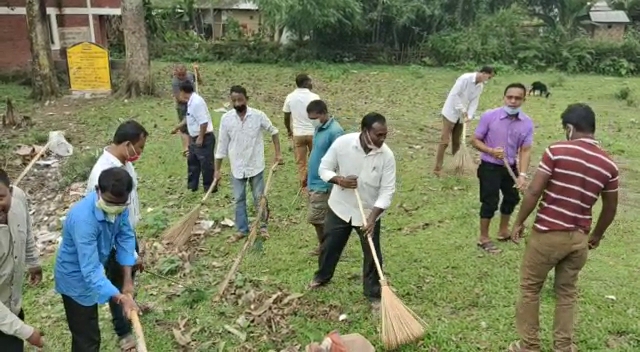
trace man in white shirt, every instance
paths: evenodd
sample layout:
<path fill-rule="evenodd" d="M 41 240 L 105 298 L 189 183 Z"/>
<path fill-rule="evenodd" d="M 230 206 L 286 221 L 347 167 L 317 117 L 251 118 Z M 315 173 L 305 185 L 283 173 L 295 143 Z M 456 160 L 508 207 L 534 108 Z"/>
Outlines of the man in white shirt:
<path fill-rule="evenodd" d="M 187 112 L 186 117 L 179 125 L 175 127 L 172 133 L 176 133 L 180 131 L 183 126 L 186 125 L 190 140 L 187 156 L 188 175 L 187 180 L 187 188 L 193 192 L 197 191 L 201 173 L 204 192 L 207 192 L 211 186 L 216 187 L 213 183 L 214 179 L 214 155 L 215 139 L 212 121 L 207 105 L 203 98 L 195 92 L 193 84 L 189 81 L 181 82 L 180 89 L 181 99 L 187 102 Z"/>
<path fill-rule="evenodd" d="M 358 233 L 364 254 L 363 275 L 364 294 L 370 301 L 374 310 L 378 310 L 381 296 L 381 288 L 373 257 L 367 239 L 363 236 L 371 236 L 375 247 L 378 260 L 382 263 L 380 247 L 380 222 L 384 211 L 389 208 L 396 188 L 396 164 L 394 155 L 390 148 L 384 143 L 387 135 L 386 118 L 378 113 L 369 113 L 361 120 L 361 133 L 349 133 L 336 139 L 322 159 L 319 169 L 320 177 L 326 182 L 334 184 L 328 203 L 329 207 L 324 224 L 325 239 L 321 246 L 321 252 L 319 258 L 319 267 L 310 285 L 312 289 L 325 285 L 332 279 L 337 263 L 353 229 Z M 358 190 L 367 219 L 365 227 L 359 208 L 354 190 Z"/>
<path fill-rule="evenodd" d="M 235 203 L 235 223 L 238 233 L 231 237 L 230 242 L 236 242 L 246 238 L 249 232 L 249 222 L 247 213 L 246 194 L 246 187 L 248 183 L 251 187 L 254 203 L 257 208 L 264 189 L 264 171 L 265 167 L 264 142 L 261 131 L 265 131 L 270 134 L 274 145 L 276 163 L 283 164 L 277 128 L 272 123 L 264 112 L 247 106 L 248 99 L 246 89 L 241 86 L 233 86 L 230 90 L 230 99 L 234 109 L 229 111 L 222 116 L 219 129 L 219 143 L 215 155 L 215 181 L 217 185 L 221 177 L 220 173 L 222 161 L 225 157 L 229 157 L 232 179 L 233 192 Z M 261 235 L 267 239 L 266 211 L 261 226 Z"/>
<path fill-rule="evenodd" d="M 129 219 L 131 226 L 135 230 L 136 226 L 140 219 L 140 204 L 137 191 L 138 179 L 133 163 L 140 158 L 145 146 L 149 132 L 140 124 L 132 119 L 119 125 L 115 132 L 111 145 L 107 146 L 92 169 L 87 183 L 86 194 L 94 191 L 97 186 L 100 174 L 105 170 L 115 167 L 124 168 L 133 179 L 133 187 L 129 201 Z M 113 325 L 121 347 L 125 351 L 135 348 L 135 341 L 133 337 L 130 323 L 123 313 L 121 306 L 110 300 L 109 304 L 113 320 Z M 117 289 L 122 290 L 124 281 L 122 266 L 115 260 L 115 247 L 111 252 L 105 274 Z M 138 258 L 138 264 L 132 269 L 132 278 L 137 270 L 143 271 L 142 260 L 142 253 L 135 253 Z M 139 244 L 136 240 L 136 252 L 140 251 Z"/>
<path fill-rule="evenodd" d="M 297 88 L 286 97 L 283 108 L 284 116 L 284 122 L 288 132 L 288 136 L 293 139 L 294 145 L 294 154 L 297 166 L 300 183 L 300 187 L 305 189 L 307 185 L 307 160 L 312 148 L 313 138 L 315 129 L 307 113 L 307 107 L 311 101 L 320 100 L 319 96 L 311 91 L 312 87 L 312 79 L 305 73 L 297 75 L 296 80 Z"/>
<path fill-rule="evenodd" d="M 465 138 L 462 134 L 462 123 L 467 123 L 472 119 L 478 107 L 480 95 L 482 94 L 484 84 L 494 76 L 495 72 L 494 68 L 490 66 L 484 66 L 479 71 L 470 73 L 465 73 L 458 78 L 449 93 L 441 112 L 442 116 L 443 124 L 441 135 L 436 157 L 436 164 L 433 171 L 436 176 L 440 176 L 444 159 L 444 154 L 451 140 L 452 145 L 452 155 L 456 154 L 460 147 L 461 139 Z"/>

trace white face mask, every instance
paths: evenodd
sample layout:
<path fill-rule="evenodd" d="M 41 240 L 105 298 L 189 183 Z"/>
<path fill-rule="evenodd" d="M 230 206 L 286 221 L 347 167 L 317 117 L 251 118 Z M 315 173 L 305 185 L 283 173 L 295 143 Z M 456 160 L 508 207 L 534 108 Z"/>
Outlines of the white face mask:
<path fill-rule="evenodd" d="M 363 131 L 365 143 L 369 149 L 370 148 L 373 151 L 375 151 L 379 149 L 376 145 L 374 145 L 372 141 L 368 132 L 367 131 Z"/>
<path fill-rule="evenodd" d="M 319 127 L 322 125 L 321 121 L 318 119 L 310 119 L 311 123 L 312 124 L 314 128 L 318 128 Z"/>

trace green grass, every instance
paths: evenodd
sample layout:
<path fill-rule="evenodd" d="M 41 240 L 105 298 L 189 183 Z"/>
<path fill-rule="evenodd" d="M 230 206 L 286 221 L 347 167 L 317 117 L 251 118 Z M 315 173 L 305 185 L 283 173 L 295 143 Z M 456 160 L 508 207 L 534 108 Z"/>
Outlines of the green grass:
<path fill-rule="evenodd" d="M 434 178 L 430 175 L 440 123 L 439 112 L 447 93 L 459 72 L 411 67 L 319 66 L 289 68 L 257 65 L 218 64 L 201 66 L 207 85 L 200 87 L 212 111 L 226 102 L 227 89 L 235 83 L 247 86 L 251 106 L 266 111 L 274 123 L 284 132 L 281 108 L 285 95 L 293 89 L 295 74 L 304 70 L 313 76 L 315 91 L 324 99 L 347 131 L 356 131 L 361 117 L 372 110 L 386 115 L 391 132 L 387 142 L 394 151 L 398 165 L 398 189 L 391 208 L 383 219 L 382 242 L 386 270 L 399 297 L 430 324 L 422 343 L 405 347 L 403 351 L 505 351 L 507 344 L 517 338 L 514 326 L 514 305 L 518 291 L 518 270 L 523 248 L 515 245 L 499 245 L 504 251 L 500 256 L 487 256 L 475 249 L 478 232 L 478 188 L 476 179 Z M 262 254 L 250 254 L 243 260 L 232 299 L 214 305 L 210 300 L 241 246 L 224 243 L 233 230 L 225 227 L 208 235 L 191 250 L 191 262 L 187 271 L 176 256 L 150 249 L 151 270 L 166 274 L 196 290 L 181 291 L 174 284 L 147 274 L 140 275 L 137 288 L 142 301 L 155 304 L 155 311 L 142 318 L 150 352 L 181 350 L 172 332 L 185 317 L 184 331 L 194 330 L 190 344 L 195 350 L 262 351 L 277 350 L 318 340 L 332 329 L 363 334 L 380 347 L 377 331 L 380 322 L 370 316 L 361 285 L 361 249 L 356 237 L 350 242 L 331 285 L 314 293 L 305 290 L 317 266 L 316 259 L 306 255 L 316 244 L 312 227 L 305 223 L 305 202 L 296 199 L 297 186 L 292 153 L 284 147 L 286 165 L 277 171 L 269 198 L 272 210 L 269 240 Z M 640 226 L 636 213 L 639 166 L 633 165 L 640 157 L 637 139 L 638 116 L 634 98 L 640 93 L 640 80 L 554 74 L 534 75 L 499 75 L 485 88 L 479 112 L 501 105 L 502 90 L 508 83 L 541 81 L 553 84 L 551 99 L 531 97 L 523 108 L 536 121 L 534 167 L 545 146 L 565 137 L 560 125 L 560 113 L 569 103 L 588 102 L 598 114 L 598 139 L 623 167 L 623 206 L 602 247 L 592 253 L 579 283 L 580 297 L 576 339 L 581 351 L 638 351 L 640 347 L 638 264 L 640 260 L 633 229 Z M 157 242 L 163 229 L 197 204 L 197 196 L 185 192 L 186 167 L 177 137 L 168 133 L 176 121 L 172 99 L 168 96 L 125 102 L 113 100 L 65 108 L 72 114 L 53 119 L 40 112 L 38 129 L 68 129 L 73 143 L 97 149 L 107 142 L 119 120 L 133 117 L 145 125 L 151 133 L 143 156 L 137 165 L 144 220 L 139 235 L 147 242 Z M 25 308 L 28 321 L 46 332 L 50 351 L 68 351 L 70 342 L 60 298 L 53 292 L 52 259 L 45 260 L 46 279 L 39 288 L 26 288 Z M 248 309 L 237 305 L 241 296 L 252 290 L 256 292 L 254 311 L 271 295 L 282 290 L 284 296 L 302 292 L 305 296 L 284 306 L 279 298 L 260 318 L 243 328 L 234 322 Z M 233 219 L 233 209 L 227 177 L 220 192 L 207 202 L 206 216 L 212 220 Z M 546 346 L 550 346 L 553 294 L 549 286 L 542 291 L 542 337 Z M 104 351 L 116 350 L 107 309 L 101 309 Z M 0 86 L 0 92 L 23 95 L 25 90 Z M 223 326 L 233 326 L 247 337 L 243 340 Z M 269 161 L 273 154 L 272 145 L 265 139 Z M 347 322 L 338 322 L 339 314 L 348 314 Z M 168 88 L 169 77 L 165 74 L 161 83 Z M 619 93 L 627 86 L 630 93 Z M 153 68 L 167 72 L 164 66 Z"/>

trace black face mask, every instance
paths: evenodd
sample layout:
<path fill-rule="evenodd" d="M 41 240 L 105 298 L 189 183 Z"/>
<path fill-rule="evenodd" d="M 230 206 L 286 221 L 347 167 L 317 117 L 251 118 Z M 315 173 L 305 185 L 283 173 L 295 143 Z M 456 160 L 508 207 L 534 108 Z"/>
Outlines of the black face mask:
<path fill-rule="evenodd" d="M 234 105 L 234 108 L 237 112 L 242 113 L 246 111 L 247 109 L 247 105 L 245 104 L 237 106 Z"/>

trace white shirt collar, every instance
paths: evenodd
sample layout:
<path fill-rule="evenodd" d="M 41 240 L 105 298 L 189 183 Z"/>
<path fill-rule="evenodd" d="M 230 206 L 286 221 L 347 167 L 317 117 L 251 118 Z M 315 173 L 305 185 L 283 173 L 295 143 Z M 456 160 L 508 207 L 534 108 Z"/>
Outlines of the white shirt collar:
<path fill-rule="evenodd" d="M 105 147 L 103 150 L 103 154 L 106 159 L 106 160 L 115 165 L 121 167 L 125 165 L 114 155 L 108 151 L 108 148 L 110 147 Z"/>

